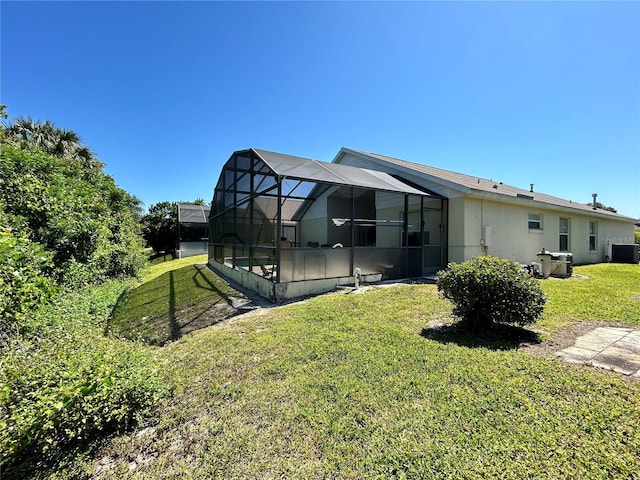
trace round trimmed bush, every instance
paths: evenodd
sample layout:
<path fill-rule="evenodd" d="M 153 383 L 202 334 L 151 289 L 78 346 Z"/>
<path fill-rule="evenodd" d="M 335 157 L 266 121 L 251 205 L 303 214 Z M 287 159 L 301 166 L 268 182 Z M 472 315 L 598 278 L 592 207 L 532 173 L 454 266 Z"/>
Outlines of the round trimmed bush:
<path fill-rule="evenodd" d="M 441 295 L 453 303 L 453 313 L 472 328 L 481 327 L 488 327 L 493 323 L 525 325 L 533 322 L 542 314 L 546 300 L 537 280 L 529 276 L 518 264 L 506 259 L 488 256 L 480 256 L 465 262 L 450 264 L 446 270 L 438 274 L 437 287 Z"/>

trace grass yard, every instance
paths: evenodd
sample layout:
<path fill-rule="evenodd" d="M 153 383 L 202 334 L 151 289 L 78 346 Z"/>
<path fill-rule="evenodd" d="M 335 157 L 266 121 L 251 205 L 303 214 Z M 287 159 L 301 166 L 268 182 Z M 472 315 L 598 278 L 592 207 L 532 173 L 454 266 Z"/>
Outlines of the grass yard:
<path fill-rule="evenodd" d="M 538 323 L 536 327 L 553 330 L 580 321 L 588 320 L 617 321 L 640 326 L 640 266 L 628 264 L 598 264 L 574 268 L 575 275 L 567 279 L 549 279 L 540 283 L 548 298 L 543 318 Z"/>
<path fill-rule="evenodd" d="M 283 307 L 260 310 L 192 333 L 158 349 L 158 356 L 172 366 L 164 372 L 166 383 L 175 388 L 175 394 L 157 422 L 135 433 L 115 438 L 82 468 L 102 478 L 168 479 L 192 478 L 637 478 L 640 466 L 640 381 L 626 381 L 616 374 L 565 364 L 551 357 L 533 356 L 515 343 L 474 343 L 423 335 L 428 322 L 450 318 L 450 305 L 439 298 L 434 285 L 404 285 L 372 289 L 362 294 L 328 294 Z M 640 324 L 640 268 L 622 265 L 578 267 L 574 279 L 542 282 L 549 299 L 546 315 L 535 327 L 550 333 L 572 322 L 597 319 Z"/>

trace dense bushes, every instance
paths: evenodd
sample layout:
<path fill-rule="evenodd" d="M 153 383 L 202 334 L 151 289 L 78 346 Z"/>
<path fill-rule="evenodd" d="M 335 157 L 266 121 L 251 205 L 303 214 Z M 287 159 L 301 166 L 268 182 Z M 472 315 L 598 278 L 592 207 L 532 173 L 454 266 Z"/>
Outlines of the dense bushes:
<path fill-rule="evenodd" d="M 545 297 L 536 280 L 525 273 L 518 264 L 502 258 L 483 256 L 474 258 L 466 262 L 449 264 L 448 269 L 438 275 L 437 283 L 438 289 L 442 296 L 454 303 L 453 313 L 473 328 L 489 326 L 492 322 L 522 325 L 534 322 L 543 312 Z"/>
<path fill-rule="evenodd" d="M 68 289 L 75 288 L 91 283 L 99 283 L 111 278 L 135 275 L 144 262 L 134 198 L 116 186 L 112 178 L 106 175 L 98 168 L 88 169 L 80 163 L 52 156 L 37 149 L 6 144 L 0 147 L 0 280 L 0 315 L 11 331 L 19 326 L 19 316 L 50 296 L 54 282 Z"/>
<path fill-rule="evenodd" d="M 166 392 L 166 388 L 158 380 L 157 370 L 149 349 L 141 344 L 104 337 L 105 322 L 119 296 L 126 286 L 124 282 L 114 281 L 84 292 L 72 292 L 57 296 L 54 302 L 31 317 L 30 341 L 13 339 L 11 346 L 2 352 L 0 375 L 0 465 L 4 472 L 9 472 L 25 459 L 36 457 L 46 462 L 60 453 L 59 449 L 70 444 L 91 439 L 95 434 L 128 427 L 152 409 Z"/>
<path fill-rule="evenodd" d="M 59 453 L 61 447 L 86 440 L 113 428 L 125 428 L 150 409 L 166 391 L 157 379 L 150 351 L 139 344 L 105 337 L 106 320 L 125 285 L 123 278 L 135 275 L 144 262 L 139 222 L 139 201 L 116 185 L 112 178 L 102 171 L 102 165 L 72 132 L 57 129 L 52 125 L 24 121 L 0 128 L 0 471 L 10 476 L 22 460 L 46 462 Z"/>
<path fill-rule="evenodd" d="M 4 220 L 12 227 L 23 231 L 26 238 L 41 245 L 46 251 L 51 252 L 54 268 L 54 277 L 68 286 L 100 281 L 115 277 L 135 275 L 144 262 L 138 220 L 135 215 L 136 199 L 116 186 L 113 179 L 98 169 L 88 169 L 80 163 L 57 158 L 33 148 L 20 148 L 10 145 L 3 145 L 0 158 L 0 206 L 7 215 Z"/>
<path fill-rule="evenodd" d="M 5 216 L 0 209 L 0 349 L 6 344 L 12 331 L 16 331 L 20 326 L 20 322 L 24 315 L 47 302 L 57 288 L 55 284 L 49 277 L 52 268 L 51 255 L 45 251 L 39 244 L 31 242 L 23 236 L 15 234 L 6 224 L 4 220 Z"/>

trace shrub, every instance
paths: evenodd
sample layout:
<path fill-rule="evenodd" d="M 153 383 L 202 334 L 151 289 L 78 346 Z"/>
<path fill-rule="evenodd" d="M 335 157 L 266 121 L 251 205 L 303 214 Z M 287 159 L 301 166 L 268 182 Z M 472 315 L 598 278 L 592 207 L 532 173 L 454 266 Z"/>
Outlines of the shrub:
<path fill-rule="evenodd" d="M 8 474 L 25 460 L 47 463 L 64 453 L 64 447 L 91 441 L 106 433 L 131 427 L 140 419 L 152 413 L 153 409 L 168 391 L 159 379 L 159 371 L 149 348 L 137 343 L 103 336 L 106 319 L 125 286 L 124 282 L 110 282 L 87 292 L 67 292 L 57 296 L 51 304 L 32 316 L 28 338 L 14 338 L 9 348 L 3 350 L 0 359 L 0 468 Z"/>
<path fill-rule="evenodd" d="M 112 178 L 98 169 L 87 169 L 82 164 L 59 159 L 36 149 L 21 149 L 11 145 L 0 145 L 0 208 L 5 212 L 5 220 L 14 227 L 19 227 L 24 237 L 37 244 L 50 253 L 54 268 L 54 278 L 66 287 L 80 287 L 89 283 L 99 283 L 109 279 L 135 275 L 144 264 L 136 199 L 117 186 Z"/>
<path fill-rule="evenodd" d="M 542 313 L 546 299 L 537 281 L 525 273 L 518 264 L 506 259 L 481 255 L 463 263 L 451 263 L 446 271 L 438 274 L 437 285 L 439 293 L 454 304 L 453 313 L 472 328 L 490 326 L 492 322 L 524 325 L 534 322 Z"/>
<path fill-rule="evenodd" d="M 6 225 L 5 216 L 0 209 L 0 349 L 8 340 L 10 332 L 17 333 L 21 321 L 25 315 L 47 302 L 56 290 L 55 284 L 49 277 L 52 268 L 51 257 L 39 244 L 32 242 L 23 236 L 17 235 Z"/>

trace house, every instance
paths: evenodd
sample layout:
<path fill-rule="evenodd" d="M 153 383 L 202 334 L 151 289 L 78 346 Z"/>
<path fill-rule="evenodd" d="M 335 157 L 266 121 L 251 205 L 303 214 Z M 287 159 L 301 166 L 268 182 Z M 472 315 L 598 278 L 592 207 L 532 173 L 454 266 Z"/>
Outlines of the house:
<path fill-rule="evenodd" d="M 215 189 L 210 216 L 209 264 L 218 272 L 276 302 L 303 295 L 327 291 L 359 280 L 372 281 L 419 277 L 437 272 L 451 262 L 463 261 L 482 254 L 504 257 L 523 263 L 531 263 L 541 249 L 572 252 L 574 263 L 595 263 L 610 260 L 612 244 L 633 242 L 634 220 L 611 212 L 536 192 L 532 189 L 520 189 L 490 180 L 448 171 L 372 153 L 342 148 L 331 163 L 251 148 L 234 152 L 224 166 Z"/>
<path fill-rule="evenodd" d="M 178 258 L 182 258 L 197 255 L 206 254 L 209 234 L 209 221 L 210 207 L 206 206 L 189 204 L 177 204 L 177 231 L 176 253 Z"/>
<path fill-rule="evenodd" d="M 613 244 L 632 244 L 634 240 L 633 228 L 634 219 L 606 210 L 593 208 L 585 203 L 571 201 L 536 192 L 533 185 L 528 189 L 513 187 L 498 181 L 462 174 L 381 155 L 346 148 L 342 148 L 334 159 L 335 163 L 384 171 L 444 199 L 442 235 L 448 237 L 442 245 L 447 251 L 448 262 L 460 262 L 479 255 L 492 255 L 507 258 L 520 263 L 528 263 L 536 259 L 536 253 L 544 248 L 550 251 L 573 253 L 573 262 L 578 265 L 611 261 L 611 249 Z M 427 223 L 425 230 L 432 230 L 434 226 Z M 427 244 L 435 243 L 428 238 Z"/>

